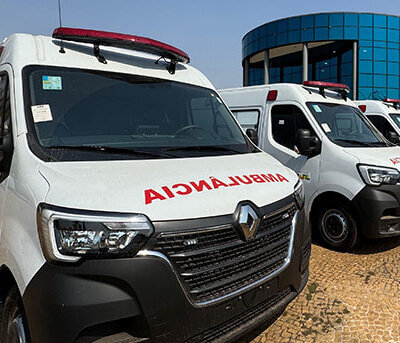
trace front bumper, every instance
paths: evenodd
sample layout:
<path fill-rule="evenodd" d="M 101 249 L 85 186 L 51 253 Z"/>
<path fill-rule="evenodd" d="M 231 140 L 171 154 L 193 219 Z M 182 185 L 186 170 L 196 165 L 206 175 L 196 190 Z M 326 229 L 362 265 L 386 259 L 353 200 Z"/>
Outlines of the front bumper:
<path fill-rule="evenodd" d="M 290 301 L 302 290 L 308 280 L 308 259 L 309 253 L 308 236 L 309 230 L 304 228 L 304 211 L 300 211 L 297 219 L 292 256 L 290 263 L 280 274 L 262 284 L 215 304 L 201 307 L 195 306 L 189 301 L 176 275 L 167 262 L 154 256 L 138 256 L 132 259 L 96 260 L 88 260 L 78 265 L 55 265 L 47 263 L 42 267 L 29 284 L 23 296 L 23 300 L 31 336 L 33 343 L 87 343 L 103 338 L 102 342 L 138 342 L 141 337 L 147 342 L 191 342 L 231 342 L 262 324 L 266 328 L 285 308 Z M 125 340 L 126 335 L 119 341 L 113 339 L 122 333 L 127 333 L 131 340 Z"/>
<path fill-rule="evenodd" d="M 376 238 L 400 235 L 400 185 L 383 185 L 378 187 L 370 186 L 365 186 L 356 196 L 351 202 L 351 204 L 355 210 L 359 219 L 364 237 L 369 238 Z"/>

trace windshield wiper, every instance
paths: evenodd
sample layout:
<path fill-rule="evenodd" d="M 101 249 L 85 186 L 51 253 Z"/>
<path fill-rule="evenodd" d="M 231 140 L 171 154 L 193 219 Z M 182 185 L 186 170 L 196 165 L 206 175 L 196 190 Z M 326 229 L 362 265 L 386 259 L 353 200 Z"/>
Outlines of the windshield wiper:
<path fill-rule="evenodd" d="M 56 146 L 46 146 L 46 148 L 53 149 L 75 150 L 82 151 L 90 151 L 106 153 L 122 154 L 129 155 L 143 155 L 151 157 L 173 157 L 170 155 L 162 153 L 146 151 L 134 149 L 122 148 L 108 146 L 96 145 L 67 146 L 65 145 L 58 145 Z"/>
<path fill-rule="evenodd" d="M 371 145 L 370 143 L 366 142 L 359 141 L 355 140 L 347 139 L 334 139 L 335 142 L 342 142 L 351 144 L 355 144 L 361 146 L 365 146 L 370 147 Z"/>
<path fill-rule="evenodd" d="M 184 151 L 224 151 L 238 153 L 244 153 L 234 149 L 226 147 L 220 146 L 184 146 L 180 147 L 174 147 L 166 148 L 162 149 L 162 152 L 177 151 L 181 150 Z"/>

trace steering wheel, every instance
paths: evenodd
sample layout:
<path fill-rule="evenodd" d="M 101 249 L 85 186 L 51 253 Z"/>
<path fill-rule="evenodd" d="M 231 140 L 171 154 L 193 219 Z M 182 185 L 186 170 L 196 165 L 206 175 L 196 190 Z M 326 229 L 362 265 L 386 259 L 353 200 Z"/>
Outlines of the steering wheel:
<path fill-rule="evenodd" d="M 177 130 L 174 134 L 175 136 L 180 135 L 186 132 L 186 131 L 198 129 L 203 131 L 205 132 L 214 138 L 217 136 L 208 130 L 200 126 L 196 125 L 187 125 L 189 126 L 185 126 Z"/>

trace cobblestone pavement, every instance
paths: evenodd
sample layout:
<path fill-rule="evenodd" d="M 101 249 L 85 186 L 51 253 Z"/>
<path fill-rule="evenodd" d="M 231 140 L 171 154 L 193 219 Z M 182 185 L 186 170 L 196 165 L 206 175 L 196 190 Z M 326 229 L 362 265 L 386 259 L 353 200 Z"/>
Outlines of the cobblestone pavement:
<path fill-rule="evenodd" d="M 352 342 L 400 342 L 400 238 L 362 242 L 359 247 L 351 253 L 341 253 L 332 251 L 313 244 L 310 265 L 310 276 L 308 284 L 304 290 L 288 307 L 282 316 L 267 330 L 251 343 L 322 342 Z"/>

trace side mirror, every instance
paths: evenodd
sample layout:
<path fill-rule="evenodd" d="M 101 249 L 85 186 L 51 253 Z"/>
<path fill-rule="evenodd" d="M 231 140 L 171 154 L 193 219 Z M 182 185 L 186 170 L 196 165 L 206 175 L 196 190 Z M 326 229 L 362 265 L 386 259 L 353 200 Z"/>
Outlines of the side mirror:
<path fill-rule="evenodd" d="M 317 137 L 313 136 L 311 136 L 310 130 L 306 129 L 298 129 L 296 133 L 295 139 L 295 143 L 300 154 L 303 155 L 310 157 L 319 153 L 321 149 L 321 145 L 320 141 Z"/>
<path fill-rule="evenodd" d="M 249 128 L 246 130 L 246 134 L 253 143 L 258 146 L 258 137 L 257 130 L 255 129 Z"/>
<path fill-rule="evenodd" d="M 395 144 L 399 144 L 400 142 L 400 137 L 397 133 L 393 131 L 389 131 L 386 138 L 391 142 Z"/>

